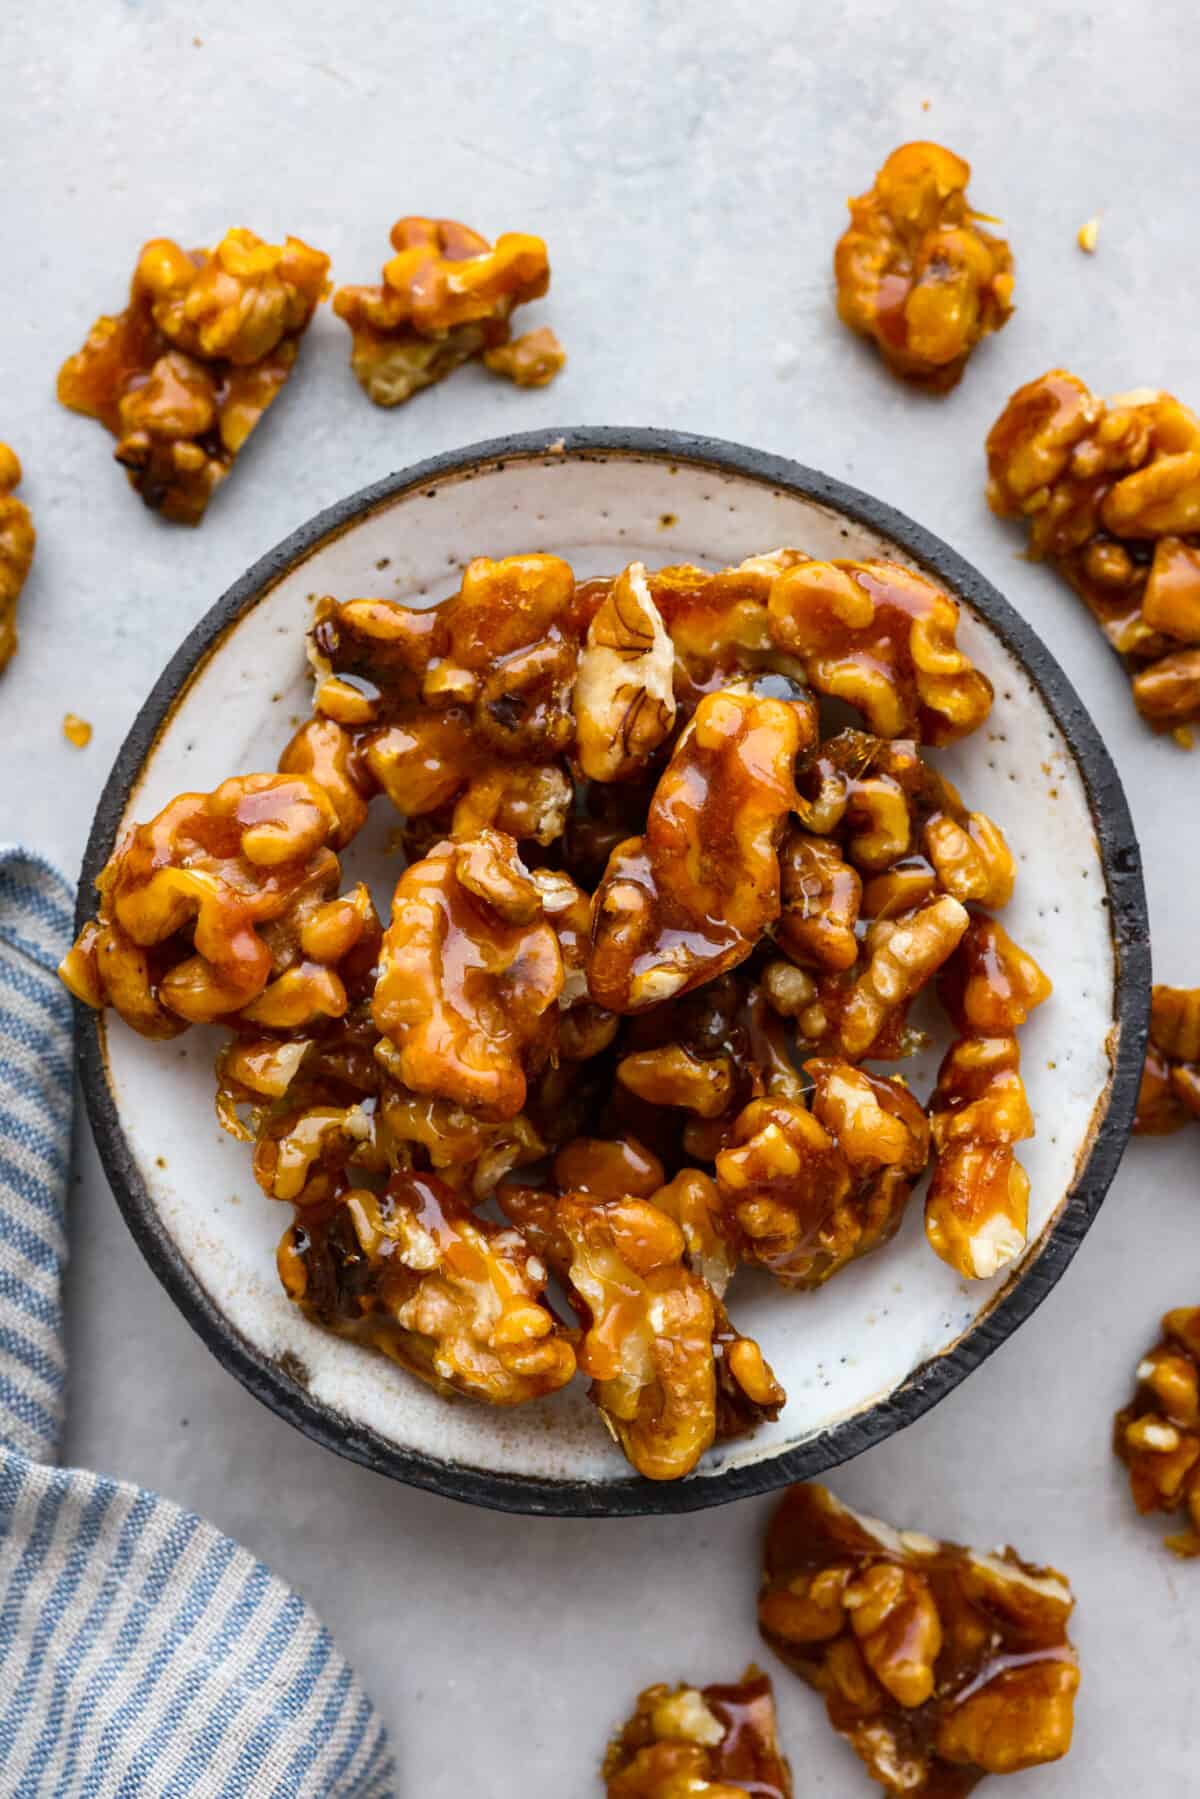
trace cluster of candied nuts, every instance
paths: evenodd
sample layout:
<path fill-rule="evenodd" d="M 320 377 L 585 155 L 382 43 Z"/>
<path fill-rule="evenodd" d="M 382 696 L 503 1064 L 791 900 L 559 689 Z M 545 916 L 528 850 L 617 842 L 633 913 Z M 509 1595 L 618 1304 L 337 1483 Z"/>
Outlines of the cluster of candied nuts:
<path fill-rule="evenodd" d="M 1152 990 L 1149 1041 L 1133 1130 L 1144 1135 L 1166 1135 L 1179 1129 L 1191 1121 L 1200 1120 L 1200 989 L 1183 989 L 1157 984 Z"/>
<path fill-rule="evenodd" d="M 245 442 L 292 372 L 303 335 L 329 289 L 329 257 L 291 236 L 281 245 L 268 244 L 246 229 L 234 227 L 213 250 L 187 251 L 168 239 L 153 239 L 141 249 L 124 312 L 98 319 L 82 349 L 64 363 L 58 377 L 58 398 L 65 406 L 99 420 L 117 440 L 115 457 L 146 504 L 177 523 L 198 524 Z M 379 405 L 396 405 L 474 355 L 522 388 L 545 385 L 562 368 L 566 356 L 548 327 L 512 340 L 508 320 L 515 306 L 547 292 L 550 264 L 541 238 L 504 233 L 493 248 L 481 235 L 453 221 L 404 218 L 391 231 L 396 254 L 384 268 L 382 286 L 338 288 L 333 307 L 353 333 L 352 368 L 368 396 Z M 15 480 L 0 462 L 0 506 Z"/>
<path fill-rule="evenodd" d="M 1181 1557 L 1200 1556 L 1200 1307 L 1169 1310 L 1162 1319 L 1162 1340 L 1138 1363 L 1135 1398 L 1115 1418 L 1114 1443 L 1115 1453 L 1127 1465 L 1133 1499 L 1140 1513 L 1182 1511 L 1187 1519 L 1186 1529 L 1165 1539 L 1167 1546 Z"/>
<path fill-rule="evenodd" d="M 0 443 L 0 671 L 5 667 L 17 649 L 18 641 L 16 614 L 17 602 L 31 565 L 35 546 L 35 533 L 29 509 L 14 493 L 22 474 L 20 460 L 7 444 Z"/>
<path fill-rule="evenodd" d="M 1007 242 L 983 230 L 965 195 L 971 166 L 952 152 L 934 143 L 914 142 L 894 150 L 877 173 L 873 189 L 849 202 L 852 222 L 837 244 L 834 261 L 839 315 L 850 328 L 875 341 L 888 366 L 899 375 L 943 392 L 958 383 L 972 349 L 983 337 L 1002 327 L 1012 312 L 1012 259 Z"/>
<path fill-rule="evenodd" d="M 921 751 L 965 736 L 989 714 L 991 687 L 956 644 L 957 606 L 927 579 L 889 561 L 823 563 L 784 549 L 717 573 L 684 566 L 580 582 L 550 554 L 471 562 L 456 593 L 426 611 L 379 599 L 320 602 L 311 637 L 316 709 L 282 753 L 279 774 L 234 777 L 210 794 L 185 794 L 123 838 L 99 880 L 101 906 L 63 967 L 73 992 L 154 1037 L 215 1021 L 231 1033 L 218 1062 L 218 1115 L 252 1144 L 257 1181 L 296 1212 L 278 1255 L 285 1291 L 326 1328 L 372 1344 L 439 1388 L 510 1405 L 556 1389 L 579 1368 L 612 1435 L 641 1474 L 660 1480 L 687 1474 L 707 1448 L 773 1419 L 786 1398 L 758 1347 L 730 1321 L 725 1293 L 740 1262 L 761 1266 L 787 1289 L 812 1289 L 892 1238 L 932 1157 L 926 1236 L 961 1276 L 991 1276 L 1025 1243 L 1028 1184 L 1013 1147 L 1032 1131 L 1014 1034 L 1050 984 L 990 914 L 1011 895 L 1014 863 L 997 825 L 965 803 Z M 343 891 L 339 858 L 381 792 L 399 812 L 407 859 L 382 933 L 364 887 Z M 899 1077 L 861 1066 L 904 1056 L 926 1040 L 909 1010 L 928 987 L 956 1030 L 927 1110 Z M 820 699 L 852 705 L 867 726 L 820 738 Z M 544 1295 L 553 1275 L 570 1306 L 569 1329 Z M 479 1211 L 494 1198 L 505 1224 Z"/>
<path fill-rule="evenodd" d="M 397 220 L 390 234 L 395 255 L 384 264 L 380 285 L 339 287 L 332 308 L 352 332 L 351 369 L 372 402 L 387 408 L 401 403 L 472 358 L 481 357 L 488 368 L 522 386 L 545 386 L 563 366 L 566 357 L 552 331 L 544 327 L 513 340 L 508 320 L 517 306 L 546 294 L 550 277 L 546 246 L 540 237 L 517 233 L 503 233 L 493 245 L 475 231 L 452 220 L 406 217 Z"/>
<path fill-rule="evenodd" d="M 1144 389 L 1102 401 L 1072 374 L 1058 368 L 1016 391 L 987 439 L 990 503 L 996 514 L 1028 518 L 1031 554 L 1050 560 L 1082 598 L 1128 669 L 1137 710 L 1155 730 L 1170 732 L 1187 748 L 1200 717 L 1200 418 L 1164 391 Z"/>
<path fill-rule="evenodd" d="M 58 378 L 58 398 L 65 406 L 99 420 L 118 441 L 114 456 L 145 503 L 173 521 L 195 524 L 201 520 L 215 488 L 226 478 L 246 440 L 289 377 L 314 310 L 328 290 L 329 257 L 291 236 L 281 245 L 268 245 L 247 229 L 234 228 L 210 251 L 187 251 L 168 239 L 153 239 L 142 248 L 132 280 L 128 307 L 121 314 L 98 318 L 82 349 L 64 363 Z"/>
<path fill-rule="evenodd" d="M 780 1657 L 824 1698 L 831 1725 L 849 1742 L 875 1781 L 889 1794 L 962 1799 L 988 1774 L 1006 1774 L 1058 1759 L 1070 1748 L 1079 1665 L 1066 1631 L 1074 1600 L 1065 1578 L 1054 1571 L 1025 1564 L 1010 1548 L 992 1555 L 948 1544 L 855 1514 L 818 1485 L 791 1488 L 769 1525 L 758 1617 L 764 1637 Z"/>
<path fill-rule="evenodd" d="M 646 1688 L 638 1697 L 635 1711 L 609 1744 L 602 1771 L 608 1799 L 739 1799 L 752 1794 L 758 1799 L 791 1799 L 793 1791 L 789 1766 L 778 1745 L 774 1700 L 769 1678 L 751 1664 L 737 1682 L 703 1687 L 661 1684 Z"/>

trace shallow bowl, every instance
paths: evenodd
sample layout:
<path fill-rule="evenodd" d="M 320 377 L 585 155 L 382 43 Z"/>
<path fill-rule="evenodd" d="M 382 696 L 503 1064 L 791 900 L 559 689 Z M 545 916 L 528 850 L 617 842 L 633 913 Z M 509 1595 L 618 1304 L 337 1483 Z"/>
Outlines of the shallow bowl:
<path fill-rule="evenodd" d="M 1108 1187 L 1128 1137 L 1144 1048 L 1149 977 L 1147 919 L 1136 840 L 1117 774 L 1097 731 L 1054 658 L 992 585 L 931 534 L 877 500 L 802 466 L 728 443 L 667 432 L 586 428 L 505 438 L 435 458 L 353 495 L 293 533 L 225 593 L 172 658 L 126 738 L 102 797 L 82 868 L 80 918 L 90 912 L 93 882 L 126 822 L 148 817 L 178 791 L 210 788 L 231 772 L 269 769 L 310 702 L 304 642 L 315 596 L 378 594 L 418 605 L 445 597 L 470 557 L 540 549 L 561 553 L 582 577 L 611 571 L 632 559 L 720 566 L 786 543 L 820 557 L 889 555 L 940 580 L 962 604 L 961 643 L 996 685 L 995 711 L 982 732 L 937 758 L 970 799 L 1005 828 L 1020 874 L 1005 924 L 1053 976 L 1056 991 L 1023 1032 L 1023 1063 L 1039 1134 L 1021 1150 L 1032 1184 L 1030 1243 L 1018 1263 L 992 1281 L 966 1283 L 927 1249 L 916 1202 L 896 1240 L 813 1294 L 791 1294 L 744 1274 L 733 1292 L 739 1327 L 758 1338 L 790 1396 L 780 1418 L 754 1438 L 713 1449 L 689 1480 L 659 1485 L 632 1476 L 577 1383 L 555 1399 L 505 1412 L 443 1400 L 382 1357 L 312 1326 L 282 1295 L 273 1256 L 286 1217 L 256 1189 L 246 1150 L 219 1130 L 212 1111 L 214 1033 L 194 1030 L 165 1048 L 88 1012 L 80 1030 L 82 1078 L 93 1129 L 115 1196 L 149 1264 L 210 1348 L 260 1399 L 319 1442 L 380 1472 L 473 1503 L 533 1513 L 603 1515 L 698 1509 L 818 1474 L 911 1423 L 953 1388 L 1027 1318 L 1066 1269 Z M 389 821 L 380 815 L 350 853 L 386 897 Z M 904 1071 L 926 1092 L 937 1057 Z"/>

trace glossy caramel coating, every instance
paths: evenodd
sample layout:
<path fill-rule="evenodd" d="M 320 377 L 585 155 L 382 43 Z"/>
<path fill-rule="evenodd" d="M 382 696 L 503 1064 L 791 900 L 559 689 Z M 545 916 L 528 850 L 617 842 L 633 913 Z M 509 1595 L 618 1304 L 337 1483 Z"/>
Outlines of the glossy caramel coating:
<path fill-rule="evenodd" d="M 1001 328 L 1012 312 L 1012 258 L 1007 241 L 980 228 L 983 216 L 972 209 L 965 195 L 971 167 L 962 158 L 935 143 L 913 142 L 894 150 L 877 173 L 874 188 L 848 202 L 852 222 L 836 246 L 834 263 L 839 316 L 851 329 L 874 341 L 894 373 L 941 393 L 957 385 L 972 350 L 983 337 Z"/>
<path fill-rule="evenodd" d="M 1190 748 L 1193 726 L 1200 721 L 1200 418 L 1171 395 L 1147 388 L 1103 401 L 1067 370 L 1054 369 L 1015 392 L 988 435 L 989 503 L 999 516 L 1028 518 L 1031 556 L 1050 560 L 1084 601 L 1130 673 L 1134 701 L 1146 722 Z"/>
<path fill-rule="evenodd" d="M 884 738 L 915 736 L 931 744 L 947 743 L 976 730 L 991 711 L 992 685 L 957 646 L 958 606 L 952 597 L 930 580 L 897 563 L 878 559 L 861 561 L 803 562 L 783 571 L 770 586 L 769 626 L 774 644 L 798 659 L 813 690 L 858 708 L 871 731 Z"/>
<path fill-rule="evenodd" d="M 1016 944 L 998 920 L 981 913 L 973 914 L 959 945 L 942 969 L 937 982 L 938 998 L 960 1034 L 982 1037 L 1009 1036 L 1025 1023 L 1030 1013 L 1051 995 L 1052 984 L 1031 955 Z"/>
<path fill-rule="evenodd" d="M 1133 1129 L 1137 1134 L 1162 1135 L 1175 1131 L 1191 1121 L 1200 1119 L 1200 989 L 1185 989 L 1156 984 L 1152 991 L 1149 1041 Z"/>
<path fill-rule="evenodd" d="M 830 1723 L 848 1742 L 885 1793 L 917 1799 L 964 1799 L 986 1774 L 1006 1774 L 1061 1758 L 1070 1749 L 1079 1667 L 1066 1631 L 1074 1602 L 1069 1586 L 1058 1572 L 1024 1563 L 1011 1548 L 988 1555 L 857 1515 L 818 1485 L 793 1486 L 775 1513 L 768 1531 L 759 1610 L 760 1629 L 774 1651 L 824 1698 Z"/>
<path fill-rule="evenodd" d="M 787 702 L 727 691 L 704 697 L 683 734 L 651 800 L 644 837 L 629 840 L 614 851 L 594 900 L 593 944 L 588 976 L 593 997 L 614 1012 L 632 1013 L 711 980 L 743 961 L 780 909 L 779 843 L 794 796 L 792 767 L 801 742 L 801 716 Z"/>
<path fill-rule="evenodd" d="M 475 1216 L 450 1187 L 429 1174 L 394 1174 L 381 1194 L 367 1189 L 344 1189 L 320 1203 L 302 1208 L 281 1242 L 278 1254 L 280 1276 L 288 1296 L 324 1327 L 378 1349 L 439 1390 L 504 1407 L 554 1393 L 572 1378 L 576 1360 L 570 1341 L 540 1297 L 548 1274 L 518 1233 Z"/>
<path fill-rule="evenodd" d="M 926 1197 L 925 1225 L 928 1242 L 938 1255 L 965 1278 L 988 1278 L 1007 1266 L 1024 1248 L 1027 1233 L 1029 1180 L 1012 1146 L 1034 1134 L 1034 1125 L 1020 1072 L 1020 1051 L 1014 1035 L 988 1037 L 965 1036 L 954 1043 L 945 1056 L 927 1110 L 937 1156 Z"/>
<path fill-rule="evenodd" d="M 685 1265 L 686 1243 L 678 1223 L 648 1201 L 567 1192 L 555 1206 L 553 1230 L 560 1235 L 569 1257 L 566 1272 L 572 1299 L 585 1326 L 578 1353 L 580 1369 L 592 1378 L 592 1397 L 634 1468 L 652 1480 L 677 1479 L 691 1471 L 717 1435 L 718 1387 L 714 1342 L 721 1331 L 721 1347 L 733 1382 L 747 1404 L 772 1417 L 784 1398 L 755 1345 L 737 1337 L 707 1283 Z"/>
<path fill-rule="evenodd" d="M 506 232 L 492 245 L 475 231 L 454 221 L 404 216 L 391 228 L 394 255 L 385 263 L 379 286 L 340 286 L 333 297 L 333 309 L 352 332 L 351 367 L 362 388 L 376 405 L 399 405 L 471 358 L 508 348 L 508 358 L 488 365 L 523 386 L 544 385 L 566 360 L 551 333 L 510 344 L 509 318 L 515 307 L 546 293 L 551 278 L 545 243 L 538 237 Z"/>
<path fill-rule="evenodd" d="M 375 918 L 365 889 L 336 900 L 341 865 L 330 846 L 338 823 L 325 791 L 303 776 L 250 775 L 231 778 L 210 794 L 181 794 L 148 823 L 128 829 L 97 880 L 100 908 L 64 961 L 59 972 L 75 996 L 96 1008 L 111 1004 L 132 1027 L 147 1036 L 173 1036 L 190 1023 L 235 1019 L 247 1025 L 284 1030 L 345 1012 L 349 998 L 337 964 L 352 953 Z"/>
<path fill-rule="evenodd" d="M 769 1678 L 751 1664 L 736 1683 L 702 1687 L 655 1685 L 639 1694 L 635 1711 L 609 1744 L 602 1771 L 608 1799 L 744 1799 L 791 1799 L 793 1791 L 789 1766 L 778 1744 L 774 1699 Z"/>
<path fill-rule="evenodd" d="M 885 1243 L 897 1231 L 914 1182 L 923 1171 L 929 1155 L 929 1132 L 921 1107 L 900 1081 L 875 1076 L 836 1058 L 817 1058 L 804 1065 L 814 1084 L 811 1110 L 799 1101 L 757 1100 L 748 1105 L 735 1124 L 732 1143 L 716 1157 L 716 1180 L 728 1232 L 745 1259 L 766 1267 L 785 1287 L 813 1288 L 824 1283 L 849 1263 Z"/>
<path fill-rule="evenodd" d="M 36 536 L 28 507 L 15 496 L 14 490 L 21 480 L 22 471 L 19 459 L 7 444 L 0 443 L 0 672 L 8 663 L 17 649 L 16 608 L 18 599 L 30 569 L 35 548 Z"/>
<path fill-rule="evenodd" d="M 227 477 L 242 446 L 291 373 L 305 330 L 328 289 L 328 257 L 291 236 L 280 246 L 267 244 L 246 229 L 234 228 L 210 251 L 186 251 L 167 239 L 151 240 L 140 252 L 125 312 L 98 319 L 81 351 L 64 362 L 58 378 L 58 399 L 67 407 L 99 420 L 117 440 L 115 455 L 146 504 L 176 522 L 199 524 L 216 487 Z"/>
<path fill-rule="evenodd" d="M 1181 1557 L 1200 1556 L 1200 1307 L 1169 1310 L 1162 1319 L 1162 1338 L 1138 1364 L 1135 1398 L 1115 1416 L 1113 1449 L 1128 1468 L 1132 1496 L 1139 1512 L 1182 1512 L 1184 1529 L 1164 1539 L 1168 1548 Z"/>
<path fill-rule="evenodd" d="M 528 1072 L 550 1053 L 554 1042 L 555 1007 L 564 984 L 563 959 L 557 936 L 546 918 L 541 894 L 520 859 L 513 839 L 487 830 L 472 840 L 445 843 L 402 874 L 393 899 L 392 920 L 385 934 L 374 1003 L 375 1024 L 394 1048 L 398 1075 L 412 1091 L 441 1097 L 493 1119 L 514 1118 L 525 1103 Z"/>

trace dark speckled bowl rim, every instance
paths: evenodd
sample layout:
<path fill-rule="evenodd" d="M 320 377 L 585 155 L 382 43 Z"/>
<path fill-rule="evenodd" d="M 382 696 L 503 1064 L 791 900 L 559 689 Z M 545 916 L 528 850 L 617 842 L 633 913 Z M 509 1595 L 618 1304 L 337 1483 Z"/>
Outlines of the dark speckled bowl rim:
<path fill-rule="evenodd" d="M 552 1480 L 488 1471 L 400 1447 L 313 1397 L 288 1368 L 261 1353 L 234 1329 L 186 1263 L 158 1215 L 125 1138 L 108 1078 L 99 1016 L 79 1006 L 78 1059 L 87 1108 L 101 1159 L 123 1215 L 146 1260 L 184 1315 L 221 1362 L 261 1401 L 317 1442 L 384 1475 L 465 1502 L 517 1513 L 575 1516 L 624 1516 L 692 1511 L 754 1495 L 823 1473 L 914 1422 L 953 1389 L 1029 1317 L 1060 1278 L 1093 1221 L 1120 1161 L 1131 1127 L 1146 1042 L 1150 978 L 1148 918 L 1137 839 L 1117 771 L 1091 718 L 1049 650 L 991 583 L 935 536 L 875 497 L 795 462 L 720 439 L 651 428 L 582 428 L 519 433 L 435 456 L 359 490 L 300 527 L 247 571 L 186 637 L 150 693 L 119 752 L 101 797 L 82 865 L 78 904 L 80 925 L 90 913 L 94 879 L 109 856 L 130 791 L 190 678 L 227 631 L 301 558 L 395 497 L 523 461 L 556 466 L 564 460 L 631 458 L 707 468 L 817 502 L 886 537 L 980 613 L 1030 676 L 1072 751 L 1088 794 L 1108 896 L 1115 957 L 1114 1054 L 1107 1098 L 1096 1107 L 1092 1141 L 1037 1257 L 953 1346 L 917 1368 L 887 1396 L 793 1449 L 714 1473 L 664 1485 L 633 1477 L 611 1482 Z"/>

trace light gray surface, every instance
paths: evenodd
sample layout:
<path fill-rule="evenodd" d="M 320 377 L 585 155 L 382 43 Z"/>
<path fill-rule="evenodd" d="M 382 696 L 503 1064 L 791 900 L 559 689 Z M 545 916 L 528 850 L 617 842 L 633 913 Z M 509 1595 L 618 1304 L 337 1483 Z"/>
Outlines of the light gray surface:
<path fill-rule="evenodd" d="M 316 508 L 411 459 L 505 430 L 575 422 L 661 424 L 718 433 L 798 457 L 893 500 L 975 561 L 1041 629 L 1099 719 L 1124 773 L 1145 851 L 1160 974 L 1195 982 L 1196 791 L 1200 762 L 1143 733 L 1100 638 L 1051 576 L 1018 560 L 1019 537 L 989 517 L 982 499 L 982 435 L 1013 386 L 1061 360 L 1103 391 L 1155 383 L 1200 402 L 1200 353 L 1194 331 L 1196 118 L 1193 9 L 1185 4 L 881 6 L 599 4 L 557 9 L 458 0 L 433 8 L 236 5 L 68 3 L 0 21 L 5 80 L 0 136 L 5 220 L 0 431 L 22 454 L 41 544 L 22 608 L 22 651 L 0 690 L 4 759 L 0 825 L 75 869 L 102 779 L 139 702 L 184 631 L 247 564 Z M 724 1677 L 753 1653 L 754 1557 L 766 1503 L 688 1518 L 598 1525 L 497 1518 L 405 1491 L 319 1451 L 256 1404 L 207 1355 L 139 1261 L 82 1128 L 74 1203 L 71 1459 L 156 1485 L 233 1532 L 317 1602 L 393 1725 L 405 1792 L 427 1798 L 587 1795 L 602 1738 L 641 1682 L 661 1676 Z M 1135 1146 L 1067 1280 L 1012 1343 L 923 1423 L 844 1470 L 836 1489 L 900 1523 L 1017 1547 L 1068 1570 L 1076 1586 L 1084 1679 L 1070 1760 L 1009 1782 L 1011 1797 L 1200 1792 L 1193 1696 L 1200 1570 L 1173 1561 L 1132 1514 L 1108 1446 L 1109 1420 L 1162 1308 L 1198 1300 L 1195 1140 Z M 138 243 L 156 233 L 207 242 L 230 223 L 301 235 L 331 252 L 339 279 L 374 280 L 394 215 L 423 210 L 546 235 L 556 280 L 531 320 L 551 319 L 572 356 L 566 375 L 545 393 L 523 394 L 470 370 L 393 415 L 371 410 L 348 375 L 344 329 L 326 313 L 312 331 L 299 370 L 198 534 L 158 524 L 126 490 L 100 429 L 54 406 L 53 374 L 100 310 L 118 306 Z M 895 142 L 928 134 L 972 159 L 976 204 L 1004 215 L 1017 253 L 1017 315 L 943 402 L 897 387 L 833 319 L 826 269 L 844 206 Z M 781 1675 L 779 1700 L 800 1794 L 849 1795 L 867 1789 L 810 1697 Z M 62 743 L 58 720 L 70 706 L 97 727 L 83 754 Z M 1075 229 L 1102 214 L 1099 254 L 1080 255 Z"/>

